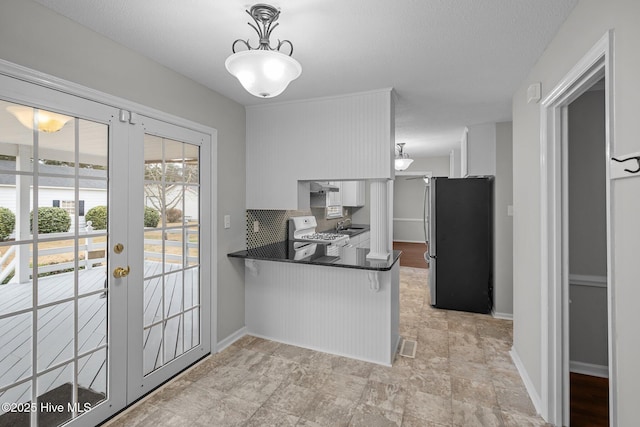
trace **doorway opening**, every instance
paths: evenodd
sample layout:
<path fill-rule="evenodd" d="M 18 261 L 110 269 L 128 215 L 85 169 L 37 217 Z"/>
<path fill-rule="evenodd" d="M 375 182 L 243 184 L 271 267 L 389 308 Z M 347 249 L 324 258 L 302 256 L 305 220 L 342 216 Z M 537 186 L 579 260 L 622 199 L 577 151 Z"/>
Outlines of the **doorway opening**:
<path fill-rule="evenodd" d="M 569 280 L 568 286 L 569 304 L 569 323 L 568 328 L 570 380 L 569 385 L 569 409 L 571 425 L 608 426 L 608 418 L 607 273 L 606 186 L 605 115 L 605 81 L 603 78 L 567 106 L 567 144 L 568 234 Z"/>
<path fill-rule="evenodd" d="M 612 247 L 609 156 L 613 142 L 610 125 L 613 121 L 612 108 L 612 33 L 607 33 L 565 77 L 541 104 L 541 228 L 542 368 L 541 412 L 545 419 L 555 425 L 579 425 L 579 419 L 572 420 L 571 397 L 579 397 L 580 384 L 581 374 L 608 376 L 608 405 L 610 412 L 603 418 L 615 426 L 615 367 L 612 305 L 614 289 L 611 279 L 611 251 Z M 580 117 L 581 108 L 595 115 L 587 121 Z M 588 250 L 595 245 L 599 245 L 592 253 Z"/>
<path fill-rule="evenodd" d="M 401 175 L 398 173 L 394 182 L 393 201 L 394 210 L 393 225 L 393 249 L 402 251 L 403 255 L 400 260 L 401 266 L 425 269 L 429 267 L 427 254 L 429 235 L 429 183 L 432 172 L 405 172 Z"/>

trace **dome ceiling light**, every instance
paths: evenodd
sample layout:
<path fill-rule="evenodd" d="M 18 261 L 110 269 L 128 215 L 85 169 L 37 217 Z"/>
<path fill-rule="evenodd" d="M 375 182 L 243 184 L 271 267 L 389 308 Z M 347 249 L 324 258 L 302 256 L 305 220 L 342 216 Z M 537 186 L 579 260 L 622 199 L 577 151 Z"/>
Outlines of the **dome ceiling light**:
<path fill-rule="evenodd" d="M 25 127 L 32 130 L 34 129 L 47 133 L 52 133 L 60 131 L 64 126 L 68 122 L 72 119 L 72 117 L 44 110 L 15 105 L 6 107 L 6 110 L 10 113 Z"/>
<path fill-rule="evenodd" d="M 404 151 L 404 147 L 405 143 L 397 143 L 396 148 L 397 154 L 395 158 L 395 171 L 403 171 L 407 169 L 413 161 L 413 159 L 410 159 L 408 155 Z"/>
<path fill-rule="evenodd" d="M 290 82 L 299 77 L 302 71 L 300 63 L 291 57 L 293 50 L 293 44 L 288 40 L 278 41 L 277 47 L 272 47 L 269 38 L 272 31 L 280 24 L 276 22 L 281 12 L 274 7 L 266 4 L 256 4 L 246 11 L 256 23 L 248 23 L 257 33 L 259 37 L 259 45 L 255 48 L 250 45 L 249 40 L 239 39 L 233 42 L 232 47 L 233 54 L 226 59 L 225 64 L 226 69 L 239 80 L 243 87 L 252 95 L 262 98 L 271 98 L 279 95 L 286 89 Z M 247 50 L 236 52 L 236 47 L 238 43 L 244 44 Z M 284 46 L 288 46 L 290 51 L 287 55 L 279 50 Z"/>

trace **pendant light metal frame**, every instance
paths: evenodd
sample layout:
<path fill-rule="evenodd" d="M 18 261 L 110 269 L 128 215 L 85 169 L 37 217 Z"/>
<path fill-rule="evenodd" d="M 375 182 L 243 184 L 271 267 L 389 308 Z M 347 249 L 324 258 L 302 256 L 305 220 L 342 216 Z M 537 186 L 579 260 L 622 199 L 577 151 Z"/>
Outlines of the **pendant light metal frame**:
<path fill-rule="evenodd" d="M 302 71 L 301 65 L 291 56 L 293 52 L 293 44 L 288 40 L 279 40 L 275 47 L 271 46 L 270 37 L 273 31 L 279 24 L 275 22 L 279 19 L 280 11 L 271 5 L 263 4 L 257 4 L 245 11 L 253 19 L 255 25 L 248 21 L 249 26 L 255 30 L 259 37 L 258 47 L 253 47 L 249 40 L 237 39 L 232 44 L 232 55 L 227 58 L 225 65 L 228 71 L 237 78 L 245 89 L 254 96 L 264 98 L 275 97 L 284 91 L 290 82 L 298 78 Z M 244 45 L 246 50 L 236 51 L 239 44 Z M 281 51 L 283 47 L 285 52 Z"/>
<path fill-rule="evenodd" d="M 288 56 L 292 56 L 293 50 L 293 44 L 288 40 L 278 40 L 278 44 L 275 48 L 271 46 L 270 38 L 272 31 L 280 24 L 274 22 L 278 20 L 280 13 L 275 7 L 265 4 L 256 4 L 249 9 L 244 11 L 251 16 L 255 23 L 255 25 L 250 22 L 246 23 L 255 30 L 259 37 L 259 43 L 258 47 L 253 48 L 248 40 L 238 39 L 233 42 L 232 47 L 232 52 L 236 54 L 236 43 L 243 43 L 248 50 L 262 50 L 279 51 L 283 45 L 288 45 L 290 49 Z"/>
<path fill-rule="evenodd" d="M 398 153 L 395 158 L 394 165 L 394 169 L 397 171 L 403 171 L 407 169 L 413 161 L 413 159 L 410 159 L 408 155 L 404 151 L 404 147 L 405 143 L 397 143 L 396 146 Z"/>

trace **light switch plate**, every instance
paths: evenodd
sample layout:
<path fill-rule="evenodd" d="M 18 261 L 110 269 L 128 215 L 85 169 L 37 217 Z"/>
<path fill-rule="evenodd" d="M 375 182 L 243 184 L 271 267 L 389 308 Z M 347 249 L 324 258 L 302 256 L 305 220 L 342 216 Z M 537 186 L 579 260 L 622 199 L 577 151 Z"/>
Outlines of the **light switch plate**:
<path fill-rule="evenodd" d="M 225 215 L 224 218 L 224 227 L 225 229 L 229 229 L 231 225 L 231 222 L 230 215 Z"/>
<path fill-rule="evenodd" d="M 256 233 L 260 231 L 260 224 L 257 220 L 253 222 L 253 232 Z"/>

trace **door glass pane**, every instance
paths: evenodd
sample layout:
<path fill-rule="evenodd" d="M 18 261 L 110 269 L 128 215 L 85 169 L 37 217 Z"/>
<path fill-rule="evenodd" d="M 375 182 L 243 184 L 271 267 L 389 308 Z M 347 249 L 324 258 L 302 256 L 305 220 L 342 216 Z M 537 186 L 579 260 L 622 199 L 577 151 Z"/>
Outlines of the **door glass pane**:
<path fill-rule="evenodd" d="M 192 307 L 198 307 L 200 287 L 199 276 L 199 204 L 199 146 L 151 135 L 145 135 L 144 150 L 145 184 L 145 202 L 144 209 L 145 221 L 144 248 L 145 270 L 144 303 L 144 371 L 145 375 L 178 357 L 199 344 L 199 316 L 194 316 Z"/>
<path fill-rule="evenodd" d="M 162 323 L 148 328 L 144 330 L 143 337 L 143 346 L 144 350 L 143 359 L 143 371 L 145 376 L 158 368 L 162 366 Z"/>
<path fill-rule="evenodd" d="M 80 358 L 78 364 L 78 402 L 79 408 L 78 412 L 86 411 L 105 399 L 107 394 L 107 348 L 91 353 L 90 355 Z"/>
<path fill-rule="evenodd" d="M 38 427 L 58 426 L 72 418 L 73 414 L 69 409 L 68 403 L 73 402 L 74 383 L 73 379 L 74 365 L 72 362 L 61 367 L 40 375 L 37 380 L 38 400 Z M 56 407 L 60 408 L 57 412 L 54 409 Z M 61 408 L 58 405 L 62 405 Z"/>
<path fill-rule="evenodd" d="M 10 388 L 4 391 L 0 392 L 0 400 L 3 402 L 9 402 L 14 403 L 15 412 L 8 411 L 4 410 L 9 408 L 4 408 L 0 409 L 0 422 L 7 426 L 29 426 L 30 421 L 31 403 L 31 382 L 25 382 Z"/>
<path fill-rule="evenodd" d="M 39 426 L 57 426 L 82 413 L 82 403 L 106 399 L 107 331 L 108 325 L 107 226 L 109 126 L 105 124 L 82 119 L 58 112 L 0 101 L 0 241 L 0 400 L 4 403 L 27 403 L 63 405 L 64 410 L 56 415 L 41 411 L 13 423 L 4 417 L 13 414 L 0 414 L 0 425 L 28 425 L 36 419 Z"/>
<path fill-rule="evenodd" d="M 72 358 L 74 351 L 74 309 L 73 302 L 67 302 L 53 305 L 38 310 L 38 345 L 40 349 L 38 356 L 38 370 L 42 371 L 61 362 Z"/>
<path fill-rule="evenodd" d="M 4 369 L 0 374 L 0 387 L 6 387 L 32 375 L 32 361 L 31 342 L 30 338 L 32 327 L 32 314 L 28 312 L 21 314 L 7 317 L 0 320 L 0 358 L 3 367 L 5 366 L 9 369 Z"/>

